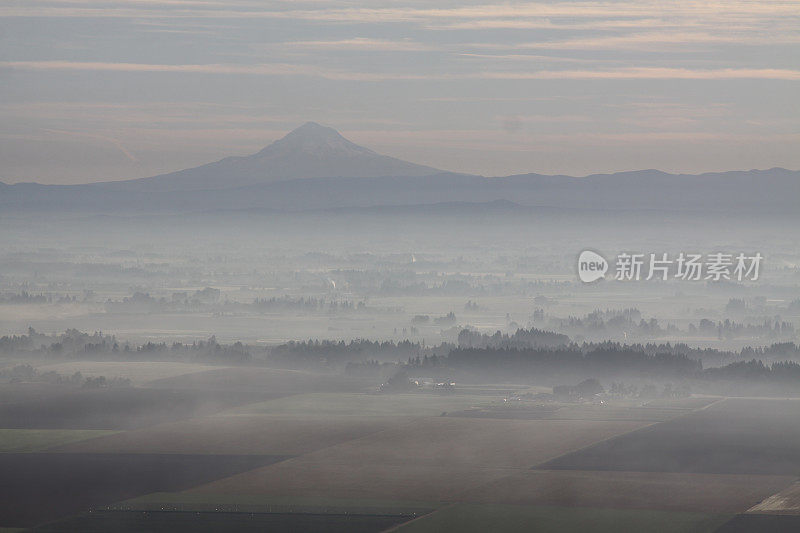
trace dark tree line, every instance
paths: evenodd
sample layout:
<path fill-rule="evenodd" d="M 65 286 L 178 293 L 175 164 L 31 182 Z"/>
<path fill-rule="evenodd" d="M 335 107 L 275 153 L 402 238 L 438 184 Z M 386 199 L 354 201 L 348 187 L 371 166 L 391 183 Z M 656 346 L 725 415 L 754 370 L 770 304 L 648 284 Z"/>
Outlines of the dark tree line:
<path fill-rule="evenodd" d="M 365 362 L 372 359 L 397 361 L 427 353 L 430 349 L 424 347 L 419 343 L 406 340 L 398 342 L 388 341 L 374 341 L 359 339 L 348 342 L 342 341 L 313 340 L 298 342 L 294 341 L 268 349 L 267 360 L 271 363 L 290 367 L 335 369 L 346 365 L 351 362 Z"/>
<path fill-rule="evenodd" d="M 680 376 L 691 376 L 702 369 L 702 363 L 683 354 L 664 352 L 648 353 L 639 347 L 609 345 L 593 345 L 589 348 L 573 345 L 554 348 L 458 348 L 451 351 L 447 358 L 447 365 L 454 369 L 522 377 L 546 376 L 565 374 L 615 375 L 620 374 Z"/>
<path fill-rule="evenodd" d="M 252 358 L 249 347 L 239 342 L 223 345 L 218 343 L 214 336 L 205 341 L 197 341 L 190 344 L 175 343 L 171 344 L 149 342 L 138 345 L 118 342 L 115 336 L 104 335 L 101 331 L 90 334 L 71 329 L 57 335 L 46 335 L 29 328 L 27 335 L 0 336 L 0 354 L 13 355 L 27 354 L 54 358 L 79 359 L 144 360 L 182 360 L 215 362 L 229 364 L 250 362 Z"/>
<path fill-rule="evenodd" d="M 543 347 L 553 347 L 567 344 L 571 341 L 567 335 L 532 328 L 530 329 L 518 329 L 513 335 L 503 334 L 499 331 L 491 335 L 481 333 L 465 329 L 458 334 L 458 347 L 463 348 L 520 348 Z"/>
<path fill-rule="evenodd" d="M 487 335 L 465 330 L 460 333 L 458 346 L 445 343 L 435 346 L 409 341 L 375 341 L 360 339 L 348 341 L 313 340 L 287 343 L 267 349 L 247 346 L 241 343 L 221 344 L 214 337 L 189 344 L 148 342 L 140 345 L 122 344 L 114 337 L 97 332 L 91 334 L 72 329 L 58 335 L 45 335 L 30 328 L 27 334 L 0 337 L 0 354 L 19 356 L 27 354 L 51 358 L 80 359 L 207 361 L 225 364 L 264 364 L 284 367 L 371 374 L 388 364 L 406 368 L 409 372 L 470 373 L 487 377 L 530 378 L 565 375 L 608 377 L 621 376 L 688 378 L 707 382 L 738 381 L 780 385 L 784 387 L 800 387 L 800 364 L 792 361 L 800 358 L 800 346 L 793 343 L 776 343 L 766 347 L 745 348 L 738 352 L 693 348 L 685 344 L 622 344 L 614 342 L 571 344 L 564 335 L 535 329 L 521 329 L 511 335 Z M 703 361 L 722 361 L 728 364 L 704 368 Z M 780 360 L 786 361 L 766 364 L 761 360 Z"/>

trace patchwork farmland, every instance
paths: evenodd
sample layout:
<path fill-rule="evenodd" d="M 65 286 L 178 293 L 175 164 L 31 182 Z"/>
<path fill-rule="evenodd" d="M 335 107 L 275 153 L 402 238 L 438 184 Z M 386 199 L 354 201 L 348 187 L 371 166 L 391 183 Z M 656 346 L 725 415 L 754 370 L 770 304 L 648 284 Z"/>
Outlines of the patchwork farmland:
<path fill-rule="evenodd" d="M 308 373 L 234 368 L 169 367 L 169 376 L 148 381 L 140 366 L 131 365 L 131 375 L 145 381 L 132 388 L 36 395 L 31 389 L 0 409 L 0 467 L 4 473 L 0 527 L 59 531 L 212 531 L 227 527 L 242 531 L 485 531 L 495 526 L 507 531 L 661 531 L 669 532 L 787 531 L 798 526 L 797 478 L 800 473 L 800 437 L 796 425 L 800 402 L 789 400 L 703 398 L 647 403 L 623 401 L 605 405 L 549 403 L 546 409 L 529 408 L 545 416 L 520 416 L 520 406 L 506 407 L 502 388 L 475 385 L 449 394 L 424 393 L 376 394 L 359 381 Z"/>

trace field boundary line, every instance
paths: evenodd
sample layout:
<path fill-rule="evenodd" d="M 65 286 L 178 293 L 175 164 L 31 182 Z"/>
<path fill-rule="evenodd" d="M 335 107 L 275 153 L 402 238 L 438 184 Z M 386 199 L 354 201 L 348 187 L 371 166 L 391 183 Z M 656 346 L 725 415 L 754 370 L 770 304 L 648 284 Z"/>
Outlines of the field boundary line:
<path fill-rule="evenodd" d="M 537 469 L 538 466 L 564 456 L 584 450 L 596 445 L 621 437 L 629 434 L 638 431 L 666 422 L 667 421 L 655 421 L 618 434 L 614 435 L 608 437 L 557 455 L 548 458 L 528 468 L 527 470 L 532 470 Z"/>
<path fill-rule="evenodd" d="M 665 423 L 690 415 L 695 412 L 704 410 L 710 407 L 726 400 L 728 397 L 722 397 L 702 407 L 696 409 L 692 409 L 673 418 L 661 421 L 656 421 L 616 435 L 606 438 L 559 455 L 548 458 L 548 459 L 530 467 L 530 470 L 537 469 L 538 466 L 572 453 L 576 453 L 594 446 L 629 434 L 638 431 L 660 424 Z"/>
<path fill-rule="evenodd" d="M 443 510 L 447 509 L 456 505 L 462 502 L 452 502 L 448 504 L 436 509 L 431 512 L 424 514 L 413 519 L 391 527 L 387 529 L 381 531 L 380 533 L 389 533 L 399 531 L 403 527 L 407 525 L 425 518 L 435 514 Z"/>
<path fill-rule="evenodd" d="M 719 403 L 723 402 L 729 398 L 727 397 L 722 397 L 700 408 L 691 411 L 689 412 L 701 411 L 705 410 Z"/>

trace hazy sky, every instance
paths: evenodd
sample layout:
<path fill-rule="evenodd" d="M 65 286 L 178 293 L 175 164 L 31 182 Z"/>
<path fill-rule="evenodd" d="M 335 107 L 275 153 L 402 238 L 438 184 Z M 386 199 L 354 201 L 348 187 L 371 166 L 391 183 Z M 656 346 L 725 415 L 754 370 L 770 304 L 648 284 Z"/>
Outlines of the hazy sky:
<path fill-rule="evenodd" d="M 386 154 L 445 169 L 495 175 L 528 172 L 579 174 L 645 168 L 692 172 L 773 167 L 800 168 L 800 1 L 576 1 L 554 2 L 319 1 L 191 0 L 72 1 L 0 0 L 0 182 L 73 183 L 146 176 L 193 166 L 226 156 L 252 153 L 309 119 L 337 128 L 351 140 Z"/>

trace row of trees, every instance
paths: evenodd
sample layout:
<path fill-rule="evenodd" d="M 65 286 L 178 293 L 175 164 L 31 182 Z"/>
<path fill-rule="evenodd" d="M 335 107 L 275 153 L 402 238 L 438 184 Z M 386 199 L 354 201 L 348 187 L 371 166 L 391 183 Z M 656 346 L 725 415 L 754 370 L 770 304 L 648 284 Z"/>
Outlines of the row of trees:
<path fill-rule="evenodd" d="M 467 330 L 460 331 L 458 345 L 444 343 L 430 347 L 418 342 L 371 341 L 363 339 L 344 341 L 314 340 L 287 343 L 267 349 L 250 347 L 241 343 L 221 344 L 215 338 L 186 344 L 147 343 L 133 346 L 127 343 L 121 346 L 114 336 L 69 330 L 59 335 L 44 335 L 30 328 L 27 335 L 0 337 L 0 353 L 20 355 L 24 353 L 73 358 L 106 358 L 128 360 L 174 360 L 207 361 L 227 364 L 256 362 L 286 367 L 334 371 L 347 369 L 348 373 L 365 375 L 383 371 L 386 364 L 405 368 L 410 372 L 455 373 L 472 373 L 488 377 L 524 378 L 578 374 L 601 377 L 628 376 L 655 376 L 700 379 L 710 382 L 742 380 L 763 383 L 800 384 L 800 364 L 792 361 L 800 358 L 800 346 L 793 343 L 776 343 L 766 347 L 746 348 L 738 352 L 694 348 L 684 344 L 623 344 L 615 342 L 573 344 L 563 335 L 536 329 L 521 329 L 511 335 L 486 335 Z M 723 361 L 729 364 L 704 369 L 702 361 Z M 762 362 L 779 359 L 789 361 L 769 364 Z M 258 362 L 250 353 L 257 353 Z"/>
<path fill-rule="evenodd" d="M 168 360 L 188 360 L 217 362 L 229 364 L 250 362 L 252 358 L 249 347 L 240 342 L 227 345 L 218 344 L 215 335 L 205 341 L 197 341 L 190 344 L 175 343 L 171 344 L 148 342 L 140 345 L 120 344 L 114 336 L 105 335 L 100 331 L 89 334 L 72 328 L 58 335 L 46 335 L 29 328 L 27 335 L 17 335 L 0 337 L 0 354 L 19 355 L 26 353 L 51 357 L 102 359 L 145 360 L 163 359 Z"/>
<path fill-rule="evenodd" d="M 513 335 L 503 334 L 499 331 L 491 335 L 481 333 L 466 329 L 462 330 L 458 336 L 458 348 L 515 348 L 519 349 L 541 347 L 553 347 L 565 345 L 571 341 L 567 335 L 532 328 L 530 329 L 518 329 Z"/>
<path fill-rule="evenodd" d="M 117 377 L 106 378 L 105 376 L 85 377 L 79 372 L 69 375 L 60 374 L 54 371 L 40 371 L 28 364 L 24 364 L 8 368 L 0 369 L 0 382 L 13 383 L 31 382 L 58 385 L 74 386 L 88 389 L 92 389 L 112 387 L 126 387 L 131 385 L 130 379 Z"/>
<path fill-rule="evenodd" d="M 575 345 L 556 348 L 459 348 L 451 351 L 447 358 L 447 365 L 454 369 L 485 373 L 489 375 L 498 374 L 523 377 L 566 374 L 586 374 L 604 376 L 632 374 L 639 375 L 688 376 L 701 370 L 703 365 L 700 361 L 679 353 L 659 352 L 650 354 L 638 347 L 609 345 L 593 346 L 589 349 Z"/>

